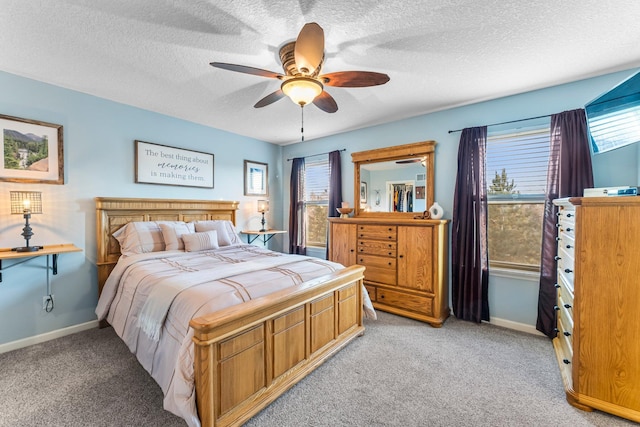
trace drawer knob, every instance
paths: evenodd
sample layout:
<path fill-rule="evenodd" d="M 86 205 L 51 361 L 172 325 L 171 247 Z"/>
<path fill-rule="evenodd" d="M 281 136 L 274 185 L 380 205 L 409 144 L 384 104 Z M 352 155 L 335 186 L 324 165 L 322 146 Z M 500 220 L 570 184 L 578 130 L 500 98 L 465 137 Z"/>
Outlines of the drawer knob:
<path fill-rule="evenodd" d="M 556 255 L 554 258 L 554 260 L 558 261 L 559 260 L 562 258 Z"/>
<path fill-rule="evenodd" d="M 554 286 L 556 289 L 560 288 L 560 285 L 557 283 L 555 283 Z"/>
<path fill-rule="evenodd" d="M 570 218 L 574 216 L 573 215 L 569 213 L 566 215 L 568 217 L 566 218 Z"/>
<path fill-rule="evenodd" d="M 564 272 L 567 273 L 571 273 L 574 272 L 570 269 L 565 269 Z"/>
<path fill-rule="evenodd" d="M 566 245 L 567 250 L 568 249 L 571 249 L 573 247 L 570 245 Z"/>
<path fill-rule="evenodd" d="M 566 231 L 568 232 L 572 231 L 572 228 L 567 228 Z"/>
<path fill-rule="evenodd" d="M 391 256 L 392 254 L 392 252 L 389 252 L 388 255 Z"/>
<path fill-rule="evenodd" d="M 563 358 L 563 363 L 567 364 L 567 365 L 571 363 L 570 360 L 569 360 L 565 358 L 564 360 Z"/>
<path fill-rule="evenodd" d="M 558 228 L 561 226 L 560 223 L 556 223 L 555 225 L 557 229 Z"/>
<path fill-rule="evenodd" d="M 556 215 L 556 216 L 560 217 L 558 216 L 561 216 L 561 212 L 557 212 Z"/>
<path fill-rule="evenodd" d="M 352 252 L 352 253 L 356 251 L 353 249 L 351 249 L 350 252 Z"/>
<path fill-rule="evenodd" d="M 571 333 L 566 331 L 562 333 L 565 334 L 563 335 L 567 337 L 571 336 Z"/>
<path fill-rule="evenodd" d="M 379 296 L 381 297 L 379 298 L 384 299 L 384 294 Z"/>
<path fill-rule="evenodd" d="M 403 258 L 403 255 L 400 255 L 397 257 L 402 258 Z"/>
<path fill-rule="evenodd" d="M 564 307 L 568 309 L 573 307 L 569 304 L 564 304 Z"/>
<path fill-rule="evenodd" d="M 559 330 L 558 328 L 554 328 L 553 330 L 556 334 L 560 331 Z"/>
<path fill-rule="evenodd" d="M 560 307 L 556 305 L 554 305 L 554 310 L 558 311 L 559 309 L 560 311 Z"/>
<path fill-rule="evenodd" d="M 556 237 L 555 239 L 556 241 L 560 241 L 561 240 L 560 237 Z"/>

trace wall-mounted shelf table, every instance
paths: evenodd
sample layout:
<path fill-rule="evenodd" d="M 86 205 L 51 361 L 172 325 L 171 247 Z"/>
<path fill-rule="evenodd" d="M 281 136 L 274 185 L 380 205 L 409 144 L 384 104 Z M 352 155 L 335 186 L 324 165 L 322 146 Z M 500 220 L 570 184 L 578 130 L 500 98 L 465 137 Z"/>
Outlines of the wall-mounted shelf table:
<path fill-rule="evenodd" d="M 20 252 L 14 251 L 10 248 L 0 248 L 0 283 L 2 280 L 2 272 L 10 268 L 14 267 L 37 257 L 46 256 L 47 260 L 47 264 L 46 268 L 47 272 L 47 287 L 49 290 L 49 271 L 51 270 L 53 275 L 57 275 L 57 267 L 58 255 L 63 253 L 78 252 L 83 250 L 72 244 L 56 244 L 54 245 L 45 245 L 39 251 L 25 252 Z M 7 266 L 3 266 L 3 260 L 19 260 Z M 52 257 L 52 266 L 50 263 L 50 257 Z"/>
<path fill-rule="evenodd" d="M 262 236 L 263 244 L 264 246 L 272 238 L 277 234 L 283 234 L 287 232 L 286 230 L 280 230 L 270 229 L 265 231 L 254 230 L 256 231 L 249 230 L 241 231 L 241 233 L 247 235 L 247 242 L 250 244 L 254 242 L 254 241 Z"/>

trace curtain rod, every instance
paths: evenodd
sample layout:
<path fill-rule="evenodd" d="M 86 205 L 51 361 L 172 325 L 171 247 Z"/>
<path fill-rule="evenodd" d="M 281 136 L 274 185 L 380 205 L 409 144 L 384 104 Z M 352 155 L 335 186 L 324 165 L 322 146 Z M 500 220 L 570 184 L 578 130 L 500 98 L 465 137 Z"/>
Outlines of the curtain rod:
<path fill-rule="evenodd" d="M 550 114 L 546 114 L 548 115 L 544 115 L 522 119 L 515 120 L 502 122 L 501 123 L 497 123 L 486 125 L 487 126 L 493 126 L 512 123 L 516 123 L 517 122 L 530 120 L 542 118 L 549 117 L 552 115 Z M 459 132 L 463 130 L 464 129 L 459 129 L 455 130 L 448 130 L 449 135 L 450 133 Z"/>
<path fill-rule="evenodd" d="M 305 156 L 301 158 L 305 158 L 317 156 L 328 154 L 331 152 L 324 152 L 326 153 L 321 153 Z M 346 149 L 342 149 L 338 150 L 332 150 L 334 151 L 338 151 L 343 152 L 341 151 L 346 151 Z M 288 158 L 287 161 L 289 161 L 293 160 L 293 158 Z"/>

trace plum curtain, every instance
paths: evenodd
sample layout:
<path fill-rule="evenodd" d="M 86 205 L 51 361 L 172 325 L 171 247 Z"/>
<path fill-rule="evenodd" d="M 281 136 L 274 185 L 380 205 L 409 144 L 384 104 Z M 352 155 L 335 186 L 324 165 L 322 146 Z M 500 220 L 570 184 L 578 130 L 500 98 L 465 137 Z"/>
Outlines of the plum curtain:
<path fill-rule="evenodd" d="M 305 236 L 304 211 L 304 190 L 305 162 L 304 158 L 294 158 L 292 162 L 291 178 L 290 183 L 290 198 L 289 221 L 289 253 L 306 255 Z"/>
<path fill-rule="evenodd" d="M 336 208 L 341 207 L 342 199 L 341 161 L 340 150 L 336 150 L 329 153 L 329 192 L 328 217 L 336 217 L 340 215 Z M 329 243 L 329 230 L 327 227 L 327 236 L 326 257 L 328 260 Z"/>
<path fill-rule="evenodd" d="M 488 279 L 489 275 L 487 237 L 487 192 L 485 168 L 487 133 L 487 126 L 463 129 L 460 140 L 458 155 L 458 166 L 455 189 L 452 226 L 452 303 L 455 316 L 461 319 L 479 323 L 483 320 L 489 321 L 488 288 Z"/>
<path fill-rule="evenodd" d="M 557 209 L 551 202 L 557 198 L 582 196 L 584 188 L 593 188 L 593 176 L 588 134 L 585 113 L 583 109 L 576 109 L 552 115 L 550 130 L 550 152 L 545 199 L 541 255 L 541 272 L 539 288 L 537 329 L 551 338 L 556 337 L 556 312 L 554 308 L 556 304 L 556 264 L 557 246 L 556 237 Z"/>

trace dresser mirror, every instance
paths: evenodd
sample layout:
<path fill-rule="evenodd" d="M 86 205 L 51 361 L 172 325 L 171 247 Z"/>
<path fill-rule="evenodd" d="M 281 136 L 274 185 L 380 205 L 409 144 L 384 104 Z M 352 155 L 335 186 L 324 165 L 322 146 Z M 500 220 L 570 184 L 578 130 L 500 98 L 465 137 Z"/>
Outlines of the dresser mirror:
<path fill-rule="evenodd" d="M 354 174 L 355 216 L 388 217 L 412 217 L 421 215 L 434 203 L 434 170 L 435 140 L 414 143 L 352 153 L 352 160 L 354 164 Z"/>

